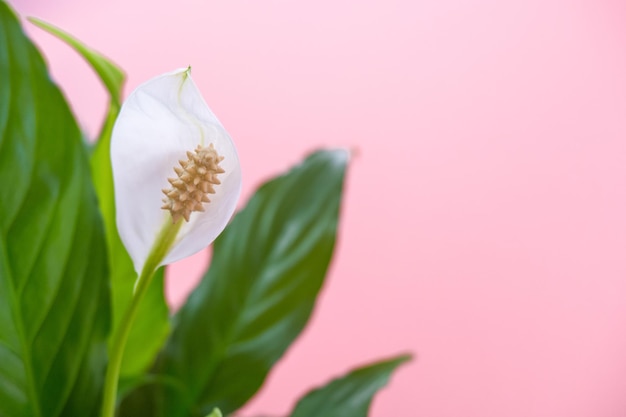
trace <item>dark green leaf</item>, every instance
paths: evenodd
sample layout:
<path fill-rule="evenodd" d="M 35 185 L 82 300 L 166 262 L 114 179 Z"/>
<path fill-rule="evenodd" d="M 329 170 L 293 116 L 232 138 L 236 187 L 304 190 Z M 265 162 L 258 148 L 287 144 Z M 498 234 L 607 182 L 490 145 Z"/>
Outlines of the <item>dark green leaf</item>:
<path fill-rule="evenodd" d="M 131 259 L 119 237 L 116 227 L 114 193 L 110 155 L 110 145 L 112 129 L 120 109 L 120 99 L 125 78 L 123 71 L 115 64 L 99 53 L 88 47 L 69 34 L 54 26 L 34 18 L 28 18 L 32 23 L 56 36 L 74 48 L 92 67 L 108 90 L 110 97 L 109 109 L 93 153 L 91 159 L 92 175 L 106 229 L 113 308 L 113 335 L 131 299 L 134 283 L 137 277 Z M 125 349 L 121 372 L 121 377 L 128 380 L 134 380 L 150 366 L 162 345 L 169 331 L 169 312 L 164 296 L 163 286 L 164 274 L 162 268 L 156 274 L 140 306 Z"/>
<path fill-rule="evenodd" d="M 0 2 L 0 179 L 4 184 L 0 189 L 0 416 L 93 416 L 98 412 L 106 359 L 106 338 L 110 325 L 105 236 L 90 178 L 88 160 L 79 129 L 60 91 L 50 80 L 43 59 L 24 35 L 14 14 L 4 2 Z"/>
<path fill-rule="evenodd" d="M 334 247 L 343 182 L 348 155 L 344 150 L 316 152 L 290 172 L 263 185 L 215 243 L 211 268 L 175 318 L 174 330 L 157 362 L 156 371 L 168 384 L 152 383 L 152 391 L 144 389 L 141 395 L 152 395 L 152 403 L 158 402 L 156 417 L 204 416 L 218 406 L 226 415 L 242 406 L 262 385 L 270 369 L 299 334 L 307 322 L 328 267 Z M 132 394 L 122 415 L 130 416 L 137 412 L 132 405 L 141 402 Z"/>
<path fill-rule="evenodd" d="M 290 417 L 366 417 L 374 394 L 387 384 L 391 374 L 398 366 L 410 360 L 410 356 L 405 355 L 357 369 L 342 377 L 334 380 L 325 386 L 311 391 L 298 402 Z"/>

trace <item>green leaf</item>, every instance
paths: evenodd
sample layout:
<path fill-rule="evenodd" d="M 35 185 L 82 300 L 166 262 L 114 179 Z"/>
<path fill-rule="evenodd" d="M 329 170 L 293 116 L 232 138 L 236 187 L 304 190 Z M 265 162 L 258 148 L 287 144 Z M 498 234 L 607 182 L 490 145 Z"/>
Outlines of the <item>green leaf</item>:
<path fill-rule="evenodd" d="M 0 416 L 93 416 L 98 412 L 106 359 L 106 339 L 110 326 L 105 236 L 89 174 L 89 166 L 80 131 L 60 91 L 50 80 L 43 59 L 23 33 L 14 14 L 4 2 L 0 2 L 0 175 L 3 185 L 0 189 Z"/>
<path fill-rule="evenodd" d="M 154 416 L 204 416 L 217 406 L 227 415 L 241 406 L 259 389 L 271 368 L 302 330 L 308 320 L 326 273 L 334 247 L 343 182 L 348 156 L 345 150 L 317 152 L 286 174 L 263 185 L 215 242 L 210 269 L 174 320 L 174 329 L 162 353 L 157 360 L 156 372 L 161 381 L 152 382 L 152 391 L 145 388 L 129 398 L 122 408 L 122 417 L 135 415 L 141 409 L 133 407 L 148 401 L 158 405 Z"/>
<path fill-rule="evenodd" d="M 92 175 L 105 225 L 109 258 L 110 277 L 112 290 L 113 324 L 115 330 L 131 300 L 135 281 L 137 277 L 132 261 L 120 239 L 116 226 L 114 192 L 110 154 L 110 144 L 113 127 L 120 109 L 120 99 L 125 79 L 123 71 L 115 64 L 96 51 L 86 46 L 71 35 L 54 26 L 35 18 L 28 18 L 32 23 L 63 40 L 75 49 L 92 67 L 106 87 L 110 97 L 109 109 L 91 158 Z M 161 268 L 156 274 L 141 304 L 125 350 L 121 371 L 121 377 L 128 381 L 134 381 L 151 365 L 169 332 L 169 312 L 164 295 L 164 272 Z"/>
<path fill-rule="evenodd" d="M 66 32 L 57 27 L 39 19 L 29 16 L 28 20 L 42 29 L 58 37 L 76 50 L 93 68 L 99 76 L 108 91 L 113 103 L 119 108 L 121 101 L 121 95 L 122 89 L 125 79 L 124 72 L 115 64 L 98 52 L 88 47 L 78 40 Z"/>
<path fill-rule="evenodd" d="M 325 386 L 311 391 L 298 402 L 290 417 L 366 417 L 374 394 L 387 384 L 391 374 L 398 366 L 410 360 L 410 355 L 404 355 L 357 369 L 342 377 L 334 380 Z"/>
<path fill-rule="evenodd" d="M 212 412 L 205 417 L 223 417 L 222 413 L 221 412 L 218 408 L 214 408 Z"/>

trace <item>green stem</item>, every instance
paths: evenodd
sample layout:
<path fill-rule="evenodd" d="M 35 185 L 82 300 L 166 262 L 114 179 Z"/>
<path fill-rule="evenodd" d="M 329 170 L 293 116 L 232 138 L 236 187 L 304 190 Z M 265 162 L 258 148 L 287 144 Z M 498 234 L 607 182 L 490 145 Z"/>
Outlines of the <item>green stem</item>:
<path fill-rule="evenodd" d="M 102 417 L 114 417 L 115 413 L 117 392 L 120 370 L 126 343 L 140 303 L 159 265 L 173 244 L 183 222 L 179 221 L 173 224 L 168 221 L 161 231 L 145 263 L 141 273 L 136 283 L 132 298 L 114 335 L 105 380 L 102 408 Z"/>

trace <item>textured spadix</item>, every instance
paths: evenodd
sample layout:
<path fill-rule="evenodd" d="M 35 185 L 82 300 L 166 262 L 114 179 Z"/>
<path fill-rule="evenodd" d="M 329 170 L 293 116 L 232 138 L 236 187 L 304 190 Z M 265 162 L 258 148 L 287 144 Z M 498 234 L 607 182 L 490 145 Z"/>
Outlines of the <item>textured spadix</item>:
<path fill-rule="evenodd" d="M 136 271 L 140 273 L 157 237 L 166 224 L 175 221 L 183 222 L 174 243 L 160 265 L 167 264 L 188 256 L 204 248 L 213 241 L 224 228 L 234 212 L 241 187 L 241 175 L 238 157 L 232 140 L 205 102 L 190 75 L 190 69 L 182 69 L 154 78 L 139 86 L 128 98 L 123 105 L 112 134 L 111 153 L 114 180 L 117 224 L 120 236 L 134 263 Z"/>

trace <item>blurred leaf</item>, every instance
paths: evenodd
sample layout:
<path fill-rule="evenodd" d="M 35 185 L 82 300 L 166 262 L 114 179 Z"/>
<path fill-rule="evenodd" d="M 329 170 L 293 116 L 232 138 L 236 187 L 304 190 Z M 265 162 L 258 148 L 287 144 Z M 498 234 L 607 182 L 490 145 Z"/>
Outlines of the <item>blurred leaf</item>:
<path fill-rule="evenodd" d="M 212 412 L 208 415 L 205 417 L 223 417 L 222 413 L 220 411 L 218 408 L 214 408 Z"/>
<path fill-rule="evenodd" d="M 410 360 L 410 356 L 404 355 L 357 369 L 342 377 L 334 380 L 325 386 L 311 391 L 298 402 L 290 417 L 366 417 L 373 397 L 376 392 L 387 384 L 391 374 L 398 366 Z"/>
<path fill-rule="evenodd" d="M 93 416 L 98 411 L 106 361 L 106 338 L 110 326 L 105 237 L 90 179 L 87 157 L 79 129 L 60 91 L 50 80 L 43 59 L 23 33 L 14 14 L 4 2 L 0 2 L 0 177 L 4 185 L 0 188 L 0 416 Z"/>
<path fill-rule="evenodd" d="M 114 105 L 120 107 L 122 89 L 125 79 L 123 71 L 116 65 L 98 52 L 88 47 L 71 35 L 57 27 L 34 17 L 29 17 L 28 20 L 37 26 L 62 40 L 72 47 L 91 65 L 102 81 L 108 91 Z"/>
<path fill-rule="evenodd" d="M 105 225 L 112 292 L 113 316 L 114 329 L 117 327 L 132 297 L 133 288 L 137 276 L 130 258 L 119 236 L 116 225 L 114 191 L 110 158 L 110 144 L 113 127 L 120 109 L 120 99 L 125 79 L 123 71 L 115 64 L 96 51 L 86 46 L 69 34 L 54 26 L 35 18 L 28 18 L 32 23 L 56 36 L 74 48 L 92 67 L 108 90 L 110 97 L 109 109 L 91 158 L 92 175 Z M 169 332 L 169 312 L 164 296 L 164 273 L 162 267 L 156 274 L 141 304 L 125 350 L 121 371 L 121 377 L 128 380 L 134 380 L 144 372 L 152 363 Z"/>
<path fill-rule="evenodd" d="M 155 372 L 168 383 L 157 382 L 130 396 L 123 404 L 121 416 L 136 416 L 146 401 L 155 405 L 154 417 L 204 416 L 217 406 L 227 415 L 242 406 L 261 386 L 271 368 L 302 330 L 308 320 L 326 273 L 334 247 L 343 182 L 348 156 L 345 150 L 317 152 L 286 174 L 263 185 L 216 241 L 210 269 L 175 318 L 174 329 L 157 363 Z"/>

